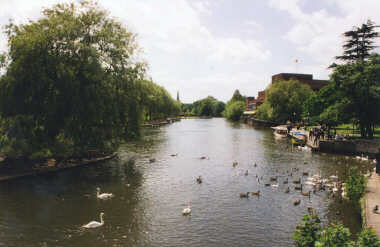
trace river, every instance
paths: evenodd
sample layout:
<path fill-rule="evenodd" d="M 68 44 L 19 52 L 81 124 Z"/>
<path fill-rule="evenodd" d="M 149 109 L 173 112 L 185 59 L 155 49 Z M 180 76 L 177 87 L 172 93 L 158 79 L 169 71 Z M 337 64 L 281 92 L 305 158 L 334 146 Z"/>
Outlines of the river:
<path fill-rule="evenodd" d="M 209 119 L 186 119 L 158 129 L 144 129 L 141 140 L 124 144 L 119 151 L 119 159 L 51 174 L 25 178 L 0 183 L 0 246 L 194 246 L 292 246 L 292 235 L 296 226 L 309 207 L 315 208 L 323 222 L 342 221 L 355 235 L 360 229 L 360 215 L 349 202 L 338 197 L 329 197 L 327 192 L 312 193 L 310 199 L 294 189 L 294 185 L 291 181 L 300 177 L 302 181 L 306 181 L 306 176 L 302 176 L 302 171 L 308 171 L 310 175 L 319 173 L 324 177 L 337 173 L 340 179 L 344 179 L 350 166 L 358 166 L 365 171 L 373 166 L 339 155 L 315 153 L 291 147 L 289 139 L 276 139 L 270 129 L 256 129 L 245 124 L 231 123 L 219 118 Z M 80 226 L 92 220 L 99 220 L 99 212 L 105 212 L 103 227 L 84 231 Z M 113 193 L 115 197 L 106 201 L 95 198 L 97 186 L 103 191 Z M 263 186 L 271 176 L 278 176 L 279 188 Z M 240 198 L 239 193 L 259 190 L 261 197 Z M 184 217 L 181 212 L 191 202 L 192 214 Z M 202 176 L 203 184 L 196 183 L 197 176 Z M 293 202 L 301 198 L 301 204 L 294 207 Z M 289 177 L 289 184 L 283 184 L 285 177 Z M 283 193 L 289 185 L 290 194 Z M 288 175 L 293 168 L 292 178 Z M 259 184 L 256 175 L 262 179 Z M 239 165 L 233 167 L 235 160 Z M 149 162 L 153 157 L 156 162 Z"/>

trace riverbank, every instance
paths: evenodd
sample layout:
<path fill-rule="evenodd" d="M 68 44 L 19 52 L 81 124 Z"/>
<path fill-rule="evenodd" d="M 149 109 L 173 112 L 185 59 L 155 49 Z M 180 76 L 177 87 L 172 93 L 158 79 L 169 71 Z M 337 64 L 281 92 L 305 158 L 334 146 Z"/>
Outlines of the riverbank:
<path fill-rule="evenodd" d="M 100 157 L 88 158 L 90 159 L 85 158 L 69 159 L 56 163 L 55 159 L 50 159 L 42 164 L 28 165 L 23 165 L 23 167 L 13 168 L 11 166 L 7 166 L 7 164 L 2 163 L 0 169 L 0 182 L 2 181 L 11 180 L 23 177 L 39 175 L 54 172 L 60 171 L 66 169 L 80 167 L 86 165 L 92 164 L 114 158 L 118 155 L 115 151 L 114 153 L 106 155 Z"/>
<path fill-rule="evenodd" d="M 354 155 L 358 155 L 368 159 L 372 159 L 376 154 L 379 147 L 380 149 L 380 139 L 357 139 L 359 138 L 351 139 L 341 139 L 343 140 L 327 139 L 323 138 L 318 140 L 314 143 L 314 138 L 309 138 L 309 131 L 303 129 L 296 130 L 294 131 L 300 132 L 306 136 L 306 145 L 313 150 L 311 151 L 317 151 L 327 153 L 332 153 Z M 291 131 L 288 135 L 292 138 L 294 133 Z"/>
<path fill-rule="evenodd" d="M 148 121 L 141 126 L 146 127 L 151 127 L 153 128 L 158 127 L 169 124 L 175 122 L 179 121 L 182 119 L 178 117 L 176 118 L 169 118 L 157 120 Z"/>
<path fill-rule="evenodd" d="M 376 230 L 376 234 L 380 239 L 380 214 L 374 212 L 374 209 L 376 205 L 380 205 L 380 175 L 373 173 L 368 179 L 366 189 L 366 193 L 364 196 L 364 205 L 362 205 L 363 215 L 364 216 L 363 220 L 364 222 L 363 227 L 370 227 Z"/>

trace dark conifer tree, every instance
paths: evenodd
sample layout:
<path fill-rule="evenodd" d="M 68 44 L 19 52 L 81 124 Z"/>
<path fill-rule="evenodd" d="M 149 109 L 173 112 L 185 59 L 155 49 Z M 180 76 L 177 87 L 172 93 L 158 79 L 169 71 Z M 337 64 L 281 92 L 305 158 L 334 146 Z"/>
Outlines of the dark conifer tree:
<path fill-rule="evenodd" d="M 367 23 L 363 23 L 361 27 L 355 27 L 351 30 L 344 33 L 343 35 L 348 39 L 343 46 L 344 51 L 342 56 L 336 56 L 336 58 L 344 61 L 353 62 L 362 62 L 367 59 L 370 55 L 370 51 L 376 48 L 373 39 L 379 37 L 379 33 L 375 31 L 376 26 L 375 23 L 368 19 Z M 334 65 L 330 67 L 335 67 Z"/>

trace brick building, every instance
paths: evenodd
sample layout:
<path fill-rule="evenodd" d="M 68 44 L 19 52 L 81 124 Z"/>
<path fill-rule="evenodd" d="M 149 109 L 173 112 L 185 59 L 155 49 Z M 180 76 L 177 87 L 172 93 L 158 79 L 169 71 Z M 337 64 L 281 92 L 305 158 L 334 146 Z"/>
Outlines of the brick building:
<path fill-rule="evenodd" d="M 317 91 L 330 82 L 327 80 L 317 80 L 313 79 L 313 75 L 309 74 L 305 74 L 287 73 L 281 73 L 272 76 L 272 83 L 274 83 L 277 81 L 289 80 L 293 79 L 298 81 L 302 83 L 310 86 L 310 87 L 313 91 Z"/>
<path fill-rule="evenodd" d="M 274 75 L 273 74 L 271 83 L 275 83 L 278 81 L 285 81 L 293 79 L 310 86 L 310 87 L 313 91 L 317 91 L 330 82 L 327 80 L 319 80 L 313 79 L 313 75 L 309 74 L 286 73 L 280 73 L 278 74 Z M 255 97 L 247 97 L 246 100 L 246 111 L 251 111 L 256 110 L 258 106 L 259 106 L 264 102 L 265 98 L 265 91 L 260 91 L 258 92 L 258 96 L 255 100 Z"/>

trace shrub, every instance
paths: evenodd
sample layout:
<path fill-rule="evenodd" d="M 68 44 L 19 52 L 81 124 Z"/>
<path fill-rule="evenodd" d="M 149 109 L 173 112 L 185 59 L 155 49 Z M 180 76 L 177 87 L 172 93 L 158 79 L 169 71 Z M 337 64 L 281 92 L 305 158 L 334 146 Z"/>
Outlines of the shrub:
<path fill-rule="evenodd" d="M 365 178 L 356 167 L 353 167 L 349 169 L 349 175 L 346 181 L 346 185 L 345 185 L 347 193 L 348 198 L 352 201 L 357 202 L 359 202 L 360 198 L 364 195 L 365 189 Z"/>
<path fill-rule="evenodd" d="M 234 121 L 238 121 L 243 113 L 245 108 L 245 103 L 241 101 L 236 101 L 231 104 L 227 104 L 227 106 L 225 110 L 224 115 L 227 119 Z"/>
<path fill-rule="evenodd" d="M 350 242 L 350 238 L 351 234 L 348 228 L 345 227 L 341 224 L 331 224 L 328 228 L 323 230 L 320 236 L 320 238 L 315 244 L 316 247 L 350 247 L 354 244 Z"/>
<path fill-rule="evenodd" d="M 374 229 L 370 228 L 362 231 L 360 234 L 356 244 L 356 247 L 380 247 L 380 242 L 376 235 L 376 233 Z"/>
<path fill-rule="evenodd" d="M 300 223 L 299 224 L 296 228 L 293 238 L 295 241 L 295 246 L 300 247 L 314 247 L 315 242 L 319 239 L 319 235 L 321 228 L 320 222 L 321 224 L 321 222 L 318 216 L 313 210 L 309 210 L 308 214 L 304 216 Z"/>

